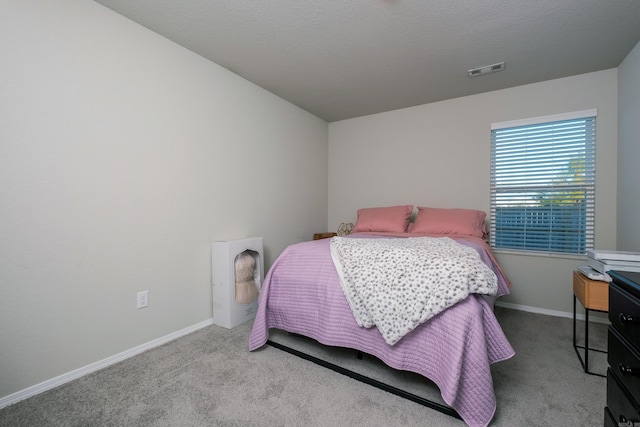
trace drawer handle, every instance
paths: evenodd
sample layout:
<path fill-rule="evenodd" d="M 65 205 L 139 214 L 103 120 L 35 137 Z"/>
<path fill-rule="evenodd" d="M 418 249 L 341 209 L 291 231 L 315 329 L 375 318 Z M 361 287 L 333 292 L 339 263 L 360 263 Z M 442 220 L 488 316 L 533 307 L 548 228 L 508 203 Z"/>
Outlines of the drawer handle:
<path fill-rule="evenodd" d="M 639 376 L 640 372 L 638 369 L 631 368 L 630 366 L 623 365 L 623 363 L 619 363 L 618 369 L 622 376 L 630 375 L 633 376 Z"/>
<path fill-rule="evenodd" d="M 635 421 L 632 421 L 627 419 L 624 415 L 620 415 L 619 418 L 619 426 L 625 426 L 632 427 L 639 424 L 636 424 L 639 422 Z"/>
<path fill-rule="evenodd" d="M 628 314 L 620 313 L 618 317 L 620 322 L 624 325 L 629 324 L 635 323 L 639 323 L 640 319 L 634 317 L 630 314 Z"/>

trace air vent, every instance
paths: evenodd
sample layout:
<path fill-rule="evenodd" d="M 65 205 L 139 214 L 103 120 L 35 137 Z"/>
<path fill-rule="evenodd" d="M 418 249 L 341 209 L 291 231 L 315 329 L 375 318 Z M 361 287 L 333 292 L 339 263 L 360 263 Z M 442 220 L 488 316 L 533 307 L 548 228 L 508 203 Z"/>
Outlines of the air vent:
<path fill-rule="evenodd" d="M 468 70 L 468 76 L 473 77 L 490 73 L 504 70 L 505 66 L 505 62 L 501 62 L 492 65 L 481 67 L 476 68 Z"/>

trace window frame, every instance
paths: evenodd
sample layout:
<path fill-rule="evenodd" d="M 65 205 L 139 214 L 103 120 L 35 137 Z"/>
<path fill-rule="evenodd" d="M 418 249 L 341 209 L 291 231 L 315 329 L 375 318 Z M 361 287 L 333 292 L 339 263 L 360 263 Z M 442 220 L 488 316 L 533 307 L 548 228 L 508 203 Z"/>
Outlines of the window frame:
<path fill-rule="evenodd" d="M 579 111 L 496 123 L 491 124 L 490 205 L 490 231 L 489 242 L 493 250 L 498 251 L 530 255 L 546 255 L 564 257 L 569 257 L 585 255 L 588 249 L 593 249 L 595 238 L 596 142 L 596 133 L 597 109 Z M 585 193 L 584 205 L 580 214 L 584 216 L 584 224 L 580 225 L 580 236 L 575 244 L 580 251 L 566 251 L 552 243 L 553 233 L 553 219 L 549 223 L 549 231 L 539 231 L 539 235 L 545 235 L 549 246 L 543 250 L 534 243 L 529 244 L 524 236 L 529 236 L 536 234 L 531 231 L 527 234 L 527 225 L 523 225 L 522 235 L 513 239 L 514 243 L 512 247 L 501 245 L 496 246 L 496 242 L 509 240 L 506 230 L 502 237 L 496 223 L 497 217 L 499 195 L 509 194 L 508 188 L 517 190 L 523 189 L 522 193 L 539 191 L 540 185 L 534 185 L 531 177 L 526 177 L 526 171 L 516 177 L 526 180 L 522 185 L 498 185 L 497 171 L 504 167 L 504 160 L 501 166 L 496 159 L 497 131 L 529 127 L 576 120 L 592 119 L 592 138 L 586 142 L 583 152 L 585 157 L 585 167 L 589 168 L 583 185 L 575 186 Z M 521 206 L 523 212 L 530 211 L 539 213 L 544 210 L 543 205 L 531 205 L 527 208 L 526 204 Z M 566 184 L 551 185 L 547 183 L 545 188 L 561 191 Z M 552 202 L 546 206 L 546 210 L 558 209 L 561 203 Z M 514 202 L 519 201 L 523 204 L 528 197 L 522 195 L 513 197 Z M 561 136 L 558 140 L 547 137 L 547 141 L 564 143 Z M 524 155 L 524 160 L 519 160 L 520 167 L 530 161 Z M 521 141 L 524 148 L 530 142 L 532 138 Z M 551 167 L 551 160 L 546 160 L 547 164 Z M 558 150 L 555 146 L 551 150 Z M 538 198 L 544 193 L 540 192 Z M 524 217 L 529 218 L 525 213 Z"/>

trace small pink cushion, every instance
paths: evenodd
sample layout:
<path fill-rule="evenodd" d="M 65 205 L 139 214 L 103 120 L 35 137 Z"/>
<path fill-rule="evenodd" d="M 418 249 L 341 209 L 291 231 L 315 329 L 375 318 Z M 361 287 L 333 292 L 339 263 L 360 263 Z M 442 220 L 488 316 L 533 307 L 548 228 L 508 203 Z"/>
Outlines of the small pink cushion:
<path fill-rule="evenodd" d="M 365 208 L 357 210 L 357 220 L 352 232 L 405 232 L 413 209 L 413 205 L 405 205 L 401 206 L 386 207 L 372 208 Z"/>
<path fill-rule="evenodd" d="M 437 234 L 446 234 L 466 236 L 474 236 L 482 238 L 486 235 L 486 230 L 485 223 L 486 213 L 478 210 L 464 209 L 448 209 L 438 208 L 418 207 L 418 213 L 414 223 L 410 225 L 408 231 L 414 233 Z"/>

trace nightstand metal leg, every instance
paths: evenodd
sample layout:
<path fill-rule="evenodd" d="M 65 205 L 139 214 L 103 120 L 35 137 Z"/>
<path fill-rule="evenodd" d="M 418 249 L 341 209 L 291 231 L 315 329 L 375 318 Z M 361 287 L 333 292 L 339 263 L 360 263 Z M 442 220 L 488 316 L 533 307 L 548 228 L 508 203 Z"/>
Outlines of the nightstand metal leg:
<path fill-rule="evenodd" d="M 602 350 L 589 348 L 589 313 L 590 309 L 585 308 L 585 324 L 584 328 L 585 332 L 584 346 L 577 345 L 576 332 L 576 325 L 577 321 L 576 317 L 576 297 L 574 293 L 573 304 L 573 346 L 584 372 L 591 375 L 603 377 L 606 377 L 606 375 L 590 372 L 588 368 L 589 360 L 589 350 L 602 353 L 606 353 L 606 350 Z M 580 349 L 584 349 L 584 359 L 579 350 Z"/>
<path fill-rule="evenodd" d="M 584 366 L 584 372 L 589 374 L 588 367 L 589 345 L 589 309 L 585 308 L 585 352 L 584 361 L 585 359 Z"/>
<path fill-rule="evenodd" d="M 576 297 L 574 293 L 573 302 L 573 346 L 575 350 L 577 348 L 576 331 Z"/>

